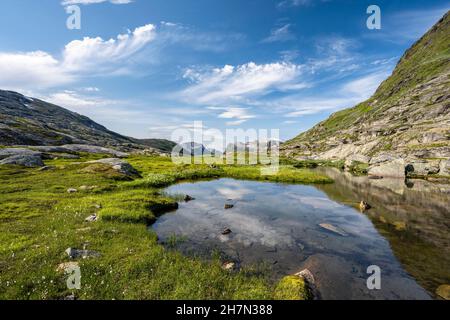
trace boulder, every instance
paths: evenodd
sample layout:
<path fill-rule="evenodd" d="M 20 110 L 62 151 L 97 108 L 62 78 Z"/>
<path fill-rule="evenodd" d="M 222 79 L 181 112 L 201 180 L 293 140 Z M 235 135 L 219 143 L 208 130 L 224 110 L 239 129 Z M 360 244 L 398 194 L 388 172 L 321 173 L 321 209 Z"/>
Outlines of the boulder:
<path fill-rule="evenodd" d="M 3 148 L 5 149 L 0 149 L 0 159 L 3 159 L 14 156 L 35 156 L 42 157 L 42 153 L 40 152 L 24 148 Z"/>
<path fill-rule="evenodd" d="M 372 158 L 371 159 L 369 163 L 371 165 L 379 164 L 380 163 L 392 161 L 396 159 L 395 157 L 389 154 L 380 154 Z"/>
<path fill-rule="evenodd" d="M 72 145 L 65 145 L 61 147 L 69 150 L 73 152 L 83 152 L 97 154 L 108 154 L 118 158 L 124 158 L 129 156 L 129 154 L 112 149 L 103 147 L 88 145 L 74 144 L 70 144 Z"/>
<path fill-rule="evenodd" d="M 346 159 L 345 164 L 350 166 L 353 162 L 365 163 L 369 163 L 371 159 L 370 157 L 360 154 L 355 154 L 348 156 Z"/>
<path fill-rule="evenodd" d="M 361 201 L 359 205 L 361 212 L 363 212 L 372 208 L 371 207 L 366 201 Z"/>
<path fill-rule="evenodd" d="M 112 169 L 127 176 L 134 176 L 139 175 L 138 171 L 132 166 L 127 162 L 121 159 L 115 158 L 106 158 L 108 159 L 103 159 L 87 162 L 90 163 L 96 163 L 108 165 L 112 167 Z"/>
<path fill-rule="evenodd" d="M 403 159 L 396 159 L 394 160 L 385 162 L 369 167 L 368 172 L 368 176 L 388 177 L 397 178 L 406 178 L 405 171 L 405 163 Z"/>
<path fill-rule="evenodd" d="M 55 154 L 46 154 L 46 157 L 52 159 L 80 159 L 80 156 L 74 154 L 66 153 L 59 153 Z"/>
<path fill-rule="evenodd" d="M 35 150 L 40 152 L 51 153 L 69 153 L 72 151 L 67 148 L 59 146 L 29 146 L 30 149 Z"/>
<path fill-rule="evenodd" d="M 440 169 L 439 174 L 445 176 L 450 176 L 450 160 L 442 160 L 440 163 Z"/>
<path fill-rule="evenodd" d="M 407 176 L 425 176 L 439 173 L 440 169 L 440 160 L 413 160 L 408 163 L 405 168 Z"/>
<path fill-rule="evenodd" d="M 0 165 L 17 165 L 27 167 L 44 167 L 44 164 L 40 155 L 32 154 L 26 155 L 28 154 L 24 154 L 22 155 L 17 155 L 8 157 L 0 161 Z"/>
<path fill-rule="evenodd" d="M 301 275 L 297 274 L 295 275 L 286 276 L 280 280 L 275 289 L 274 294 L 274 300 L 310 300 L 314 298 L 309 287 L 306 279 Z"/>

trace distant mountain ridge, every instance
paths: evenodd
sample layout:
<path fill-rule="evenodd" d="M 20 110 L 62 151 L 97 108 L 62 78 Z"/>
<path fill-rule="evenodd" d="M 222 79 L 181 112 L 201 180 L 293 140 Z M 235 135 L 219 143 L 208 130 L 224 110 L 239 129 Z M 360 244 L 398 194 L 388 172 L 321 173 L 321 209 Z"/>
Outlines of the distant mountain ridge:
<path fill-rule="evenodd" d="M 140 140 L 124 136 L 109 130 L 103 126 L 84 116 L 61 107 L 38 99 L 27 97 L 17 92 L 0 90 L 0 145 L 10 146 L 17 145 L 44 146 L 57 146 L 69 144 L 86 144 L 112 148 L 127 151 L 135 149 L 144 149 L 149 147 L 167 153 L 175 144 L 167 140 L 157 139 Z"/>
<path fill-rule="evenodd" d="M 437 159 L 448 160 L 450 156 L 450 15 L 448 11 L 441 20 L 435 25 L 403 55 L 391 76 L 382 83 L 371 98 L 352 108 L 337 112 L 308 131 L 303 133 L 282 145 L 282 154 L 290 158 L 299 159 L 351 159 L 366 163 L 373 163 L 395 159 Z"/>

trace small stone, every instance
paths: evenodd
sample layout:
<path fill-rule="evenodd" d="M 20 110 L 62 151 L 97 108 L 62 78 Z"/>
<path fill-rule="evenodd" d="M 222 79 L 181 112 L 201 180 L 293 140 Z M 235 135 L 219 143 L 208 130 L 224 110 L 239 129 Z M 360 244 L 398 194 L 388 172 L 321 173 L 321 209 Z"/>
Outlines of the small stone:
<path fill-rule="evenodd" d="M 393 223 L 393 224 L 396 230 L 399 231 L 405 231 L 406 229 L 406 222 L 402 221 L 396 221 L 394 222 Z"/>
<path fill-rule="evenodd" d="M 224 270 L 228 271 L 232 271 L 236 268 L 236 264 L 233 262 L 225 262 L 222 267 Z"/>
<path fill-rule="evenodd" d="M 70 188 L 66 191 L 70 194 L 78 192 L 78 190 L 74 188 Z"/>
<path fill-rule="evenodd" d="M 95 214 L 93 215 L 92 215 L 86 218 L 85 221 L 86 222 L 93 222 L 97 221 L 98 218 L 96 214 Z"/>
<path fill-rule="evenodd" d="M 301 277 L 309 284 L 307 285 L 313 286 L 315 283 L 315 279 L 313 275 L 308 269 L 304 269 L 296 274 L 296 275 Z"/>
<path fill-rule="evenodd" d="M 187 194 L 184 198 L 184 201 L 187 202 L 195 200 L 196 199 L 188 195 Z"/>
<path fill-rule="evenodd" d="M 47 171 L 55 169 L 55 167 L 51 166 L 45 166 L 40 168 L 39 167 L 38 171 Z"/>
<path fill-rule="evenodd" d="M 59 264 L 56 270 L 58 272 L 63 272 L 67 270 L 71 270 L 71 269 L 79 267 L 79 266 L 78 262 L 67 262 Z"/>
<path fill-rule="evenodd" d="M 230 230 L 232 229 L 226 228 L 222 231 L 222 235 L 227 235 L 233 232 Z"/>
<path fill-rule="evenodd" d="M 100 255 L 98 252 L 89 250 L 81 250 L 72 248 L 68 248 L 65 252 L 71 259 L 83 258 L 84 259 L 92 257 L 99 257 Z"/>
<path fill-rule="evenodd" d="M 440 297 L 446 300 L 450 300 L 450 285 L 446 284 L 439 286 L 436 290 L 436 294 Z"/>
<path fill-rule="evenodd" d="M 366 201 L 361 201 L 359 205 L 361 211 L 363 212 L 372 208 L 371 207 Z"/>
<path fill-rule="evenodd" d="M 227 209 L 231 209 L 235 206 L 232 204 L 227 204 L 229 203 L 225 204 L 224 209 L 229 210 Z"/>

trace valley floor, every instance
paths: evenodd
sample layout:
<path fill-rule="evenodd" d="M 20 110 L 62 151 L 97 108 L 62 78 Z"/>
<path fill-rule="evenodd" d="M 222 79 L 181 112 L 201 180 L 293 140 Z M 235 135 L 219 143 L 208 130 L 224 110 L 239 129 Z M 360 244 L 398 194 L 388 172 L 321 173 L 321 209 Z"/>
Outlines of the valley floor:
<path fill-rule="evenodd" d="M 238 272 L 223 271 L 221 257 L 216 255 L 208 262 L 186 257 L 175 251 L 166 249 L 158 243 L 157 235 L 148 229 L 148 225 L 154 222 L 160 214 L 177 207 L 176 199 L 166 197 L 160 189 L 181 180 L 194 180 L 227 177 L 295 183 L 325 183 L 332 182 L 331 178 L 306 170 L 283 165 L 278 175 L 261 177 L 259 167 L 241 166 L 174 165 L 167 157 L 132 156 L 126 160 L 139 171 L 143 178 L 131 179 L 104 166 L 85 163 L 102 157 L 86 155 L 80 160 L 48 160 L 44 169 L 29 169 L 13 166 L 0 166 L 0 299 L 64 299 L 68 297 L 79 299 L 271 299 L 276 296 L 273 285 L 263 271 L 256 266 L 244 268 Z M 63 263 L 74 262 L 81 268 L 81 290 L 67 290 Z M 96 256 L 84 259 L 70 259 L 65 250 L 69 248 L 86 250 Z M 90 222 L 85 221 L 88 216 L 98 217 L 98 221 Z"/>

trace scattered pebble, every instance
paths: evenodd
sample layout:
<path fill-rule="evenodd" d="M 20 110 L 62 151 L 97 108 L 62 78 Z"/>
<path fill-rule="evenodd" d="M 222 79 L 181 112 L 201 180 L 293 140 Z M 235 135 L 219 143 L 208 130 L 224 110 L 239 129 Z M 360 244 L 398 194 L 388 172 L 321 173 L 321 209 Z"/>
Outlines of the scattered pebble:
<path fill-rule="evenodd" d="M 227 235 L 233 232 L 230 230 L 232 229 L 226 228 L 222 231 L 222 235 Z"/>

